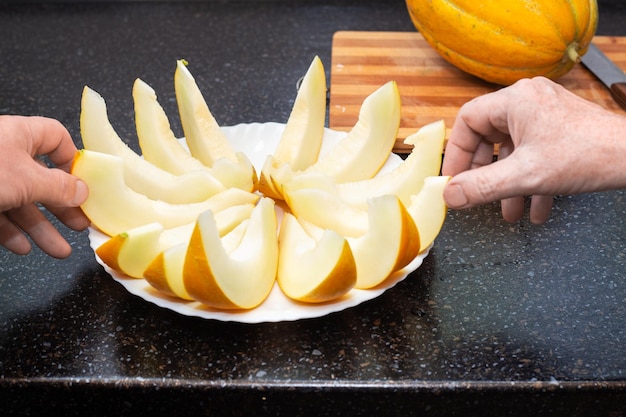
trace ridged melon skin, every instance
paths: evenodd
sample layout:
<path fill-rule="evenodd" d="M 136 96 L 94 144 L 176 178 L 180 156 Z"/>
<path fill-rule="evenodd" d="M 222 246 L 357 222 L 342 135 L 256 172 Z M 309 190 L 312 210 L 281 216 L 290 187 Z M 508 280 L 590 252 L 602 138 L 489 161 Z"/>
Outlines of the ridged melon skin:
<path fill-rule="evenodd" d="M 466 72 L 489 82 L 502 85 L 510 85 L 520 79 L 541 76 L 555 80 L 567 73 L 587 50 L 596 31 L 598 20 L 597 0 L 518 0 L 512 1 L 490 0 L 405 0 L 412 22 L 428 43 L 447 61 Z"/>

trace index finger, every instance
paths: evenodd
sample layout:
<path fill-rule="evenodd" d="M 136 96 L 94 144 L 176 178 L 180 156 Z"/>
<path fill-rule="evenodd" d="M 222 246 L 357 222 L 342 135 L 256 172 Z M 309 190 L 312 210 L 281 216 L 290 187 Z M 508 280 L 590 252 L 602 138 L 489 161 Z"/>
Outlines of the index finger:
<path fill-rule="evenodd" d="M 468 169 L 486 165 L 492 163 L 494 144 L 505 141 L 508 137 L 508 130 L 506 124 L 506 111 L 502 103 L 500 91 L 476 98 L 462 106 L 456 118 L 449 137 L 445 152 L 442 169 L 444 175 L 455 175 Z"/>
<path fill-rule="evenodd" d="M 47 155 L 50 161 L 56 166 L 64 171 L 69 172 L 74 157 L 77 149 L 68 131 L 59 121 L 49 118 L 37 116 L 31 116 L 28 124 L 33 146 L 32 152 L 36 155 Z"/>

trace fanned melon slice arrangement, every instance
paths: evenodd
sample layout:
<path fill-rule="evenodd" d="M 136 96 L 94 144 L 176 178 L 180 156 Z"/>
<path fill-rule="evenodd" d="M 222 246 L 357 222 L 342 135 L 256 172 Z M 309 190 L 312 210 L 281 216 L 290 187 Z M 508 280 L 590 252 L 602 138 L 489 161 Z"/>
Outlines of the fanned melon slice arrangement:
<path fill-rule="evenodd" d="M 178 60 L 174 78 L 179 113 L 187 148 L 176 137 L 152 87 L 137 78 L 133 88 L 136 128 L 142 155 L 133 151 L 121 140 L 108 119 L 105 101 L 98 93 L 85 86 L 82 97 L 80 122 L 84 148 L 78 152 L 71 172 L 86 182 L 91 193 L 82 207 L 94 226 L 109 237 L 95 252 L 106 265 L 123 275 L 144 280 L 166 296 L 199 302 L 214 309 L 249 310 L 263 303 L 276 284 L 289 299 L 312 304 L 338 300 L 354 289 L 373 289 L 429 248 L 443 225 L 447 211 L 442 194 L 449 177 L 439 176 L 445 133 L 443 120 L 424 126 L 404 141 L 414 146 L 411 153 L 386 173 L 379 172 L 391 154 L 400 123 L 401 104 L 398 88 L 393 80 L 380 87 L 364 100 L 354 128 L 322 154 L 326 108 L 326 81 L 322 61 L 315 56 L 304 78 L 277 146 L 258 172 L 245 154 L 235 150 L 216 121 L 185 62 Z"/>

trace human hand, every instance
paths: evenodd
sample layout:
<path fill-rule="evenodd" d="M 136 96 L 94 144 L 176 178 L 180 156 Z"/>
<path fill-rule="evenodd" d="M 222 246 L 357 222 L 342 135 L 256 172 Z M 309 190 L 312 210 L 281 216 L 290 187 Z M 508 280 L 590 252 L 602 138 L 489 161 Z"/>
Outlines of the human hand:
<path fill-rule="evenodd" d="M 72 248 L 35 204 L 40 203 L 66 225 L 74 230 L 84 230 L 90 222 L 79 207 L 86 199 L 88 194 L 87 185 L 68 173 L 77 150 L 67 130 L 56 120 L 42 117 L 0 116 L 0 245 L 18 254 L 28 254 L 32 248 L 26 234 L 44 251 L 53 257 L 62 258 L 69 256 Z M 49 168 L 37 158 L 46 155 L 57 168 Z"/>
<path fill-rule="evenodd" d="M 524 196 L 531 196 L 530 221 L 536 224 L 544 223 L 550 215 L 554 195 L 567 195 L 626 187 L 626 117 L 611 112 L 568 91 L 560 85 L 542 77 L 520 80 L 513 85 L 470 101 L 461 108 L 451 131 L 445 153 L 441 174 L 454 176 L 444 191 L 444 198 L 449 208 L 462 209 L 500 200 L 504 219 L 511 222 L 519 220 L 524 215 Z M 500 144 L 498 161 L 493 162 L 493 150 L 496 143 Z"/>

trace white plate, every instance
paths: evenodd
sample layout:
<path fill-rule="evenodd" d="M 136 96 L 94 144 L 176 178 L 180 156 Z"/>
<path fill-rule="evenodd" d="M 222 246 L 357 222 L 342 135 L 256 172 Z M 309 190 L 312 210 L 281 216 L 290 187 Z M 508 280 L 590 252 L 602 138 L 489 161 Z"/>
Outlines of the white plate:
<path fill-rule="evenodd" d="M 406 267 L 375 288 L 366 290 L 353 289 L 345 296 L 337 300 L 321 304 L 309 304 L 296 302 L 285 296 L 276 284 L 267 299 L 255 309 L 247 311 L 228 311 L 212 309 L 199 303 L 176 299 L 160 293 L 151 287 L 145 280 L 130 278 L 111 269 L 96 255 L 97 260 L 113 278 L 124 286 L 129 292 L 157 305 L 185 315 L 222 321 L 232 321 L 244 323 L 279 322 L 319 317 L 357 305 L 377 297 L 404 279 L 421 265 L 428 252 L 428 250 L 418 256 Z M 267 156 L 272 153 L 277 145 L 285 124 L 273 123 L 251 123 L 222 128 L 235 150 L 244 152 L 259 173 Z M 344 136 L 346 132 L 339 132 L 326 129 L 321 154 L 327 152 L 330 147 Z M 90 245 L 94 250 L 109 238 L 94 228 L 89 228 Z M 380 172 L 385 172 L 400 164 L 401 158 L 392 153 Z"/>

